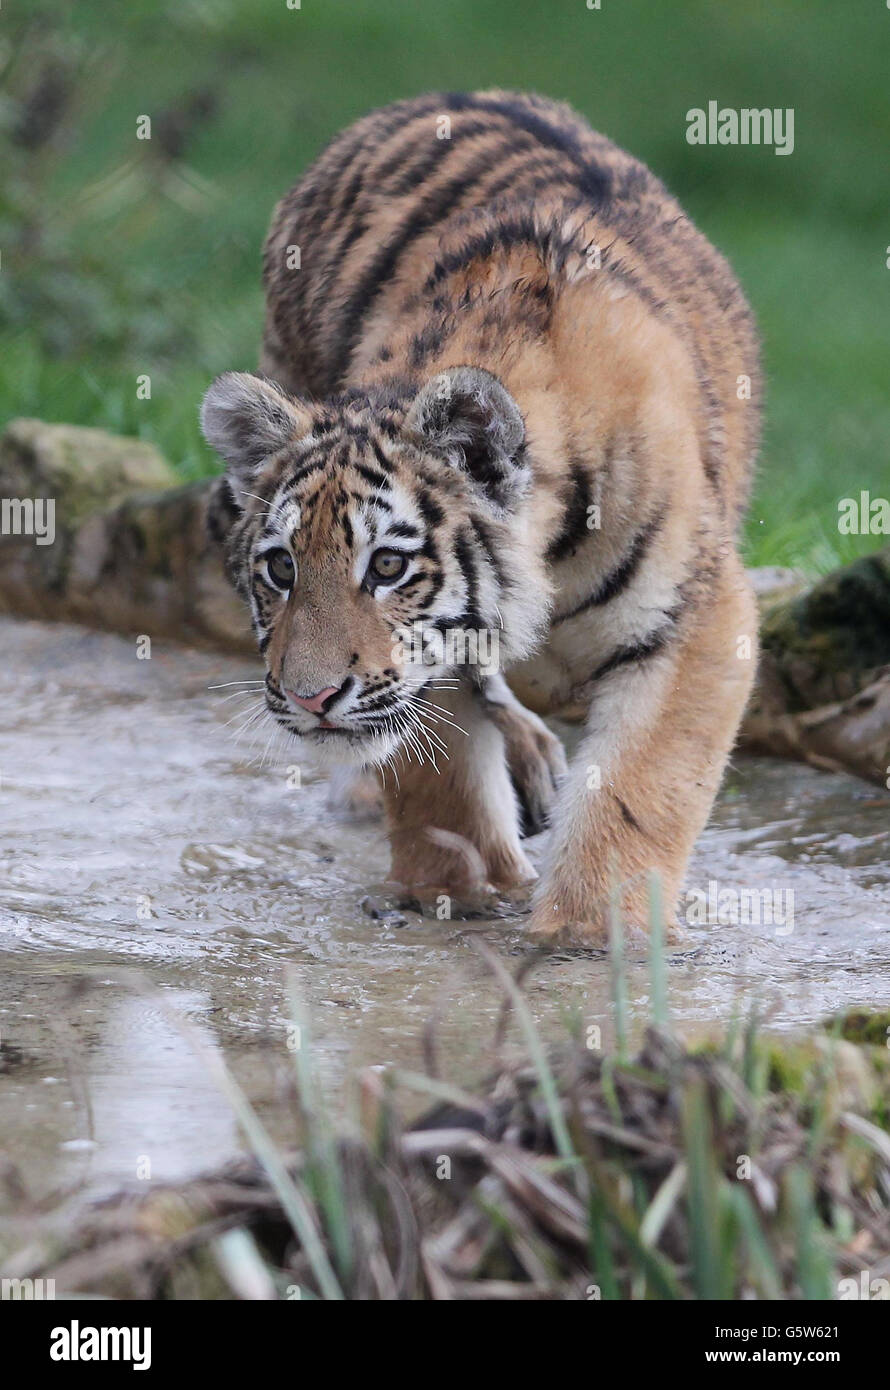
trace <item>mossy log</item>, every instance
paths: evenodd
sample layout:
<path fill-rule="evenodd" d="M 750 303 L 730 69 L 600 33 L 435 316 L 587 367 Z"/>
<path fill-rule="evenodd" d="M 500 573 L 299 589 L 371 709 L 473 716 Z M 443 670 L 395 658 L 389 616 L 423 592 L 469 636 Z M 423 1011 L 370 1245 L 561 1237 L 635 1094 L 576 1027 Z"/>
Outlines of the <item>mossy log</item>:
<path fill-rule="evenodd" d="M 824 769 L 845 769 L 887 788 L 890 783 L 890 547 L 834 571 L 803 592 L 764 598 L 761 629 L 761 655 L 757 686 L 742 725 L 741 744 L 749 750 L 798 759 Z"/>
<path fill-rule="evenodd" d="M 207 535 L 206 514 L 212 481 L 179 487 L 175 472 L 153 447 L 141 441 L 115 437 L 98 430 L 21 419 L 12 422 L 0 438 L 0 498 L 43 500 L 54 504 L 54 538 L 44 545 L 30 534 L 4 534 L 0 546 L 0 612 L 47 620 L 68 620 L 119 631 L 254 652 L 245 611 L 223 575 L 220 549 Z"/>

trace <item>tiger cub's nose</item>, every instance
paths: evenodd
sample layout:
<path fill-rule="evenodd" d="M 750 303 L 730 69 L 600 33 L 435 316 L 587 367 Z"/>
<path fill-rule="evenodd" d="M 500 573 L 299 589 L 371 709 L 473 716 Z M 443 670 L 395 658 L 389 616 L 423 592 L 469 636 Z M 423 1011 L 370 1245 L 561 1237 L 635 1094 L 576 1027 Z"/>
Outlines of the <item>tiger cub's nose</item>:
<path fill-rule="evenodd" d="M 323 715 L 328 709 L 336 696 L 340 694 L 342 687 L 336 687 L 330 686 L 310 696 L 302 696 L 291 690 L 286 691 L 288 698 L 295 704 L 307 711 L 317 715 Z"/>

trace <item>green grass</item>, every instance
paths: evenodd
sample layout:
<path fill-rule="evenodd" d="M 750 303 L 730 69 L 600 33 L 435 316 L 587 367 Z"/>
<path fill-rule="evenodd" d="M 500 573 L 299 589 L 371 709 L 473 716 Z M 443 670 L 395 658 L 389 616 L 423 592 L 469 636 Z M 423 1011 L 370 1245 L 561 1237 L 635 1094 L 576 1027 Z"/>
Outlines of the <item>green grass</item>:
<path fill-rule="evenodd" d="M 597 126 L 650 163 L 735 266 L 762 323 L 769 395 L 766 440 L 747 534 L 750 563 L 795 563 L 819 572 L 878 545 L 882 537 L 840 537 L 836 527 L 838 498 L 863 490 L 888 495 L 890 424 L 886 175 L 890 106 L 884 99 L 890 49 L 890 12 L 876 0 L 751 0 L 742 7 L 702 0 L 602 0 L 602 10 L 589 12 L 583 0 L 450 0 L 422 6 L 403 0 L 304 0 L 299 12 L 278 0 L 136 0 L 114 8 L 99 0 L 6 0 L 0 12 L 0 134 L 4 172 L 0 206 L 0 423 L 20 413 L 102 427 L 155 441 L 188 479 L 214 470 L 214 461 L 198 435 L 197 406 L 207 382 L 218 370 L 255 366 L 261 319 L 258 252 L 273 203 L 337 129 L 375 105 L 426 89 L 505 85 L 569 98 Z M 685 140 L 685 112 L 714 98 L 723 104 L 794 107 L 795 151 L 787 158 L 763 148 L 690 147 Z M 56 128 L 29 149 L 14 138 L 30 102 L 30 131 L 49 107 L 53 71 L 69 86 Z M 147 113 L 155 122 L 152 142 L 136 141 L 136 118 Z M 182 148 L 162 155 L 164 128 L 178 130 Z M 151 400 L 136 399 L 136 376 L 151 375 Z"/>

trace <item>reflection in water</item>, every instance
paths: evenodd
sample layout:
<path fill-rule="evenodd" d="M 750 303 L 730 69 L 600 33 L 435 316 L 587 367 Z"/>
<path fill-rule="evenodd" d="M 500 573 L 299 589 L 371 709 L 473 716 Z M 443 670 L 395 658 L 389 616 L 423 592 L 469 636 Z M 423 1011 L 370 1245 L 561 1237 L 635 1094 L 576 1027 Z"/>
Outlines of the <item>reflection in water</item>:
<path fill-rule="evenodd" d="M 217 1164 L 238 1140 L 226 1102 L 165 1016 L 121 982 L 121 970 L 132 967 L 195 1018 L 280 1139 L 293 1140 L 291 1122 L 276 1096 L 275 1070 L 290 1065 L 282 968 L 293 965 L 313 1021 L 319 1066 L 332 1097 L 352 1064 L 393 1063 L 420 1068 L 422 1029 L 435 1016 L 442 1073 L 465 1083 L 486 1070 L 501 996 L 469 942 L 476 933 L 515 965 L 527 950 L 516 924 L 369 917 L 358 904 L 381 877 L 388 857 L 381 828 L 333 823 L 325 809 L 325 787 L 305 765 L 298 780 L 287 773 L 300 759 L 298 744 L 276 743 L 262 766 L 267 728 L 252 746 L 232 737 L 256 698 L 207 688 L 257 674 L 248 663 L 154 645 L 151 661 L 136 661 L 132 642 L 76 629 L 0 621 L 0 819 L 0 1136 L 37 1191 L 86 1175 L 94 1185 L 133 1180 L 140 1154 L 150 1157 L 155 1179 Z M 692 914 L 687 946 L 673 956 L 670 978 L 673 1016 L 687 1032 L 712 1026 L 755 997 L 769 1004 L 774 1027 L 799 1027 L 840 1008 L 890 1006 L 890 798 L 854 780 L 766 760 L 738 762 L 696 852 L 687 887 L 707 904 L 737 905 L 719 921 Z M 612 1022 L 608 965 L 600 958 L 554 955 L 529 976 L 528 998 L 546 1036 L 564 1036 L 566 1014 L 600 1027 L 608 1046 Z M 636 1024 L 647 1016 L 649 975 L 642 960 L 629 967 L 629 997 Z M 741 912 L 745 893 L 786 905 L 793 893 L 793 920 Z"/>
<path fill-rule="evenodd" d="M 123 997 L 108 1011 L 99 1045 L 89 1052 L 85 1083 L 89 1093 L 96 1148 L 90 1177 L 93 1184 L 118 1183 L 127 1175 L 129 1182 L 177 1180 L 194 1172 L 196 1156 L 231 1153 L 237 1145 L 236 1125 L 198 1054 L 171 1019 L 141 998 Z M 200 1000 L 179 990 L 165 1001 L 188 1016 Z M 216 1051 L 214 1036 L 205 1025 L 191 1021 L 204 1046 Z"/>

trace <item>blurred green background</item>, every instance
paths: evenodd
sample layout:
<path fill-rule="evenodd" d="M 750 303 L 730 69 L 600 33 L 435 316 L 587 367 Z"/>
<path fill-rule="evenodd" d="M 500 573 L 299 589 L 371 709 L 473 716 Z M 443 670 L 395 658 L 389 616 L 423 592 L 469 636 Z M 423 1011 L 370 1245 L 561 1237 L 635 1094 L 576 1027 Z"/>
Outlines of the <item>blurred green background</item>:
<path fill-rule="evenodd" d="M 844 537 L 837 532 L 837 499 L 863 490 L 890 496 L 890 268 L 890 100 L 890 13 L 883 0 L 657 0 L 602 0 L 598 11 L 577 0 L 305 0 L 294 10 L 283 0 L 75 0 L 3 0 L 0 16 L 0 150 L 0 424 L 18 413 L 101 427 L 154 440 L 188 479 L 216 469 L 197 429 L 197 405 L 210 378 L 221 369 L 255 367 L 261 323 L 260 246 L 273 204 L 336 130 L 375 105 L 431 88 L 522 87 L 570 100 L 596 126 L 650 164 L 734 264 L 762 327 L 768 386 L 767 430 L 748 533 L 749 562 L 798 564 L 817 572 L 880 544 L 881 536 Z M 795 150 L 788 158 L 770 149 L 687 145 L 686 111 L 711 99 L 722 105 L 795 108 Z M 152 141 L 136 140 L 137 116 L 152 116 Z M 136 377 L 151 375 L 151 400 L 138 400 Z"/>

